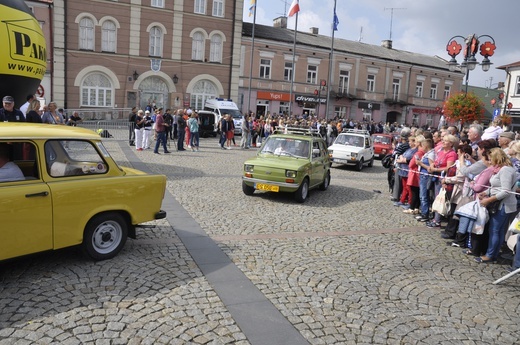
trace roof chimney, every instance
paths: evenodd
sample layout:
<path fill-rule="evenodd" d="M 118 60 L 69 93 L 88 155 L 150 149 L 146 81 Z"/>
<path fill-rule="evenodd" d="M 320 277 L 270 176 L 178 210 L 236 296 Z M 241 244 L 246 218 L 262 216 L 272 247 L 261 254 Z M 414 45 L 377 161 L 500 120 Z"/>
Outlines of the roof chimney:
<path fill-rule="evenodd" d="M 286 29 L 287 27 L 287 17 L 283 16 L 279 17 L 278 17 L 273 20 L 273 27 L 277 28 L 281 28 Z"/>
<path fill-rule="evenodd" d="M 310 29 L 310 33 L 314 35 L 318 35 L 319 33 L 319 28 L 315 27 L 311 27 Z"/>
<path fill-rule="evenodd" d="M 381 42 L 381 46 L 389 49 L 392 49 L 392 40 L 384 40 Z"/>

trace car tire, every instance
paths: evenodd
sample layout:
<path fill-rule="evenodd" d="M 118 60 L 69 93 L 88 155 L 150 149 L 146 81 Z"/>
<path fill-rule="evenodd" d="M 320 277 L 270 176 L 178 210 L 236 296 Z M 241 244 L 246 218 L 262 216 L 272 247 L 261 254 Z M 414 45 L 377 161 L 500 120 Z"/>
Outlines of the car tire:
<path fill-rule="evenodd" d="M 374 160 L 374 156 L 373 155 L 368 164 L 368 167 L 373 167 Z"/>
<path fill-rule="evenodd" d="M 251 186 L 248 186 L 243 180 L 242 185 L 242 189 L 244 194 L 250 196 L 254 194 L 255 188 Z"/>
<path fill-rule="evenodd" d="M 364 161 L 362 157 L 356 166 L 356 170 L 358 171 L 362 171 L 364 165 Z"/>
<path fill-rule="evenodd" d="M 98 214 L 89 221 L 85 229 L 82 247 L 86 255 L 97 261 L 109 259 L 115 257 L 121 250 L 126 243 L 128 232 L 128 225 L 124 217 L 119 214 L 114 212 Z"/>
<path fill-rule="evenodd" d="M 323 191 L 327 190 L 330 184 L 330 171 L 327 171 L 324 179 L 322 183 L 321 185 L 320 183 L 319 189 Z"/>
<path fill-rule="evenodd" d="M 309 191 L 309 182 L 308 178 L 305 178 L 302 182 L 300 186 L 294 195 L 296 201 L 300 203 L 303 203 L 307 199 Z"/>

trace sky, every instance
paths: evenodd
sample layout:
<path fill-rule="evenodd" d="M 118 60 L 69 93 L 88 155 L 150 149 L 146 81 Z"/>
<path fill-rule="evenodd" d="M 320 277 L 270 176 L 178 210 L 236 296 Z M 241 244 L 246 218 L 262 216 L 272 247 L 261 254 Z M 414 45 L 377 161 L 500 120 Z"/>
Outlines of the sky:
<path fill-rule="evenodd" d="M 469 75 L 469 85 L 474 86 L 495 88 L 497 83 L 506 81 L 506 72 L 495 67 L 520 61 L 520 34 L 516 29 L 520 4 L 520 0 L 380 0 L 337 0 L 336 12 L 339 19 L 338 31 L 335 32 L 335 37 L 377 45 L 382 41 L 392 38 L 393 48 L 432 56 L 436 55 L 449 61 L 451 58 L 446 51 L 446 46 L 452 37 L 459 35 L 465 37 L 472 34 L 491 36 L 495 40 L 496 49 L 494 54 L 490 59 L 493 64 L 488 72 L 483 72 L 479 65 Z M 308 32 L 310 27 L 318 27 L 321 35 L 331 36 L 334 0 L 300 0 L 300 11 L 298 15 L 298 31 Z M 257 0 L 257 12 L 256 23 L 271 26 L 274 18 L 284 15 L 289 11 L 292 0 Z M 250 0 L 244 0 L 244 10 L 243 21 L 253 23 L 253 16 L 249 16 Z M 295 29 L 295 16 L 288 19 L 288 28 Z M 463 60 L 462 53 L 456 57 L 459 63 Z M 476 57 L 479 63 L 483 58 L 478 52 Z M 481 43 L 492 40 L 484 36 Z"/>

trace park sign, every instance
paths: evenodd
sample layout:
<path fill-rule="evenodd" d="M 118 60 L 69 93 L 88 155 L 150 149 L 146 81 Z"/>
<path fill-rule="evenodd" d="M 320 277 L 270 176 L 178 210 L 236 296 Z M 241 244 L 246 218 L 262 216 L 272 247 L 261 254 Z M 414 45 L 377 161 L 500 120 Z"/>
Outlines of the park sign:
<path fill-rule="evenodd" d="M 31 11 L 24 1 L 14 0 L 0 0 L 0 40 L 4 43 L 3 48 L 0 52 L 0 99 L 7 95 L 13 96 L 15 100 L 15 105 L 18 109 L 25 101 L 25 98 L 28 94 L 35 93 L 46 71 L 47 62 L 46 41 L 38 21 L 33 15 Z"/>

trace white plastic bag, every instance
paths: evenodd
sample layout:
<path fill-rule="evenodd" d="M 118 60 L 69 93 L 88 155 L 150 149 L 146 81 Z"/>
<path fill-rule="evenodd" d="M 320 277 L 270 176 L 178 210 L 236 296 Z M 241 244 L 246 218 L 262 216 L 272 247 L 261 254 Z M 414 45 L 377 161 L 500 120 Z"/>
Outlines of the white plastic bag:
<path fill-rule="evenodd" d="M 443 216 L 447 215 L 449 211 L 449 209 L 447 205 L 448 204 L 446 196 L 446 191 L 443 187 L 439 192 L 432 205 L 432 211 L 436 212 Z"/>
<path fill-rule="evenodd" d="M 489 218 L 488 212 L 487 208 L 483 206 L 480 203 L 480 201 L 477 197 L 477 217 L 475 221 L 474 227 L 472 230 L 473 233 L 479 235 L 483 234 L 485 225 L 487 222 Z"/>

